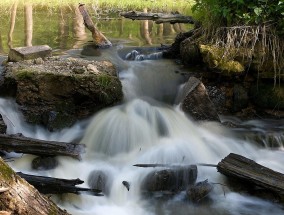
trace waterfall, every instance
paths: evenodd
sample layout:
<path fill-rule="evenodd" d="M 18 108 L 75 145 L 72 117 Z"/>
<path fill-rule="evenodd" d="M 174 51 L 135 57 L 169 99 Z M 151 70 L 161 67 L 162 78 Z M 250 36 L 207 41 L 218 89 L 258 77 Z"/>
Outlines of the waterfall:
<path fill-rule="evenodd" d="M 152 170 L 148 168 L 137 168 L 132 165 L 139 163 L 145 163 L 177 165 L 186 165 L 198 163 L 216 164 L 231 152 L 241 154 L 277 171 L 284 172 L 284 160 L 283 151 L 270 151 L 269 149 L 261 148 L 243 139 L 238 138 L 233 132 L 214 122 L 202 123 L 194 122 L 181 111 L 173 105 L 180 85 L 184 82 L 184 78 L 174 72 L 181 69 L 170 61 L 160 60 L 154 62 L 145 60 L 146 61 L 129 61 L 120 71 L 119 76 L 122 82 L 125 96 L 125 101 L 120 105 L 102 110 L 87 121 L 79 122 L 70 128 L 51 133 L 39 126 L 35 126 L 25 123 L 14 100 L 0 98 L 0 111 L 8 127 L 7 133 L 21 133 L 25 136 L 48 140 L 71 141 L 82 136 L 81 143 L 86 144 L 86 151 L 81 162 L 70 158 L 58 157 L 59 166 L 53 170 L 36 172 L 30 168 L 30 161 L 33 156 L 25 155 L 11 164 L 15 170 L 37 174 L 66 178 L 80 178 L 86 182 L 81 186 L 89 186 L 91 172 L 98 171 L 104 172 L 108 180 L 106 193 L 104 197 L 97 197 L 86 195 L 78 195 L 68 194 L 53 198 L 60 206 L 67 209 L 70 214 L 99 215 L 105 214 L 126 215 L 134 214 L 139 215 L 182 214 L 279 214 L 283 212 L 280 206 L 260 199 L 232 192 L 225 188 L 226 196 L 221 186 L 216 186 L 210 197 L 212 203 L 196 206 L 184 200 L 184 191 L 167 200 L 146 198 L 141 195 L 140 185 L 142 180 Z M 206 167 L 199 167 L 197 181 L 208 179 L 210 182 L 225 183 L 224 177 L 217 173 L 216 168 Z M 129 192 L 121 182 L 126 180 L 130 185 Z"/>

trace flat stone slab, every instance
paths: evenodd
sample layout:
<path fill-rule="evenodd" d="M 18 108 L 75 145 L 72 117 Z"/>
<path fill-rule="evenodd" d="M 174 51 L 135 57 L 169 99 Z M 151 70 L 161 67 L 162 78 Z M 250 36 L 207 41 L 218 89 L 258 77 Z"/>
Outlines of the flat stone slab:
<path fill-rule="evenodd" d="M 8 61 L 12 62 L 16 62 L 25 60 L 29 60 L 33 59 L 42 58 L 51 57 L 52 53 L 52 48 L 47 45 L 42 45 L 38 46 L 22 47 L 12 48 L 10 51 L 8 57 Z"/>

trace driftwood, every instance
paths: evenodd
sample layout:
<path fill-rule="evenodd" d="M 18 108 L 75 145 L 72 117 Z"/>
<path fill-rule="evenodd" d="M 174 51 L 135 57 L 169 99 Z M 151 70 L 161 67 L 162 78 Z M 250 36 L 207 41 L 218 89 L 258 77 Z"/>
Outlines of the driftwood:
<path fill-rule="evenodd" d="M 271 191 L 280 195 L 284 195 L 284 174 L 274 171 L 270 169 L 259 164 L 252 160 L 237 154 L 231 153 L 225 158 L 220 162 L 219 162 L 217 166 L 217 170 L 221 173 L 231 178 L 236 179 L 251 185 L 255 185 L 265 189 Z"/>
<path fill-rule="evenodd" d="M 121 16 L 134 20 L 151 20 L 155 21 L 156 24 L 164 23 L 168 22 L 172 24 L 179 23 L 184 23 L 195 24 L 195 22 L 191 16 L 186 16 L 176 13 L 178 14 L 174 14 L 154 13 L 149 13 L 132 11 L 130 12 L 124 12 L 120 14 Z"/>
<path fill-rule="evenodd" d="M 43 215 L 50 214 L 65 215 L 69 214 L 66 211 L 61 209 L 54 203 L 49 199 L 45 196 L 40 194 L 36 189 L 19 176 L 0 158 L 0 182 L 1 186 L 0 191 L 0 211 L 6 211 L 8 215 L 9 213 L 14 214 L 28 215 L 32 214 Z"/>
<path fill-rule="evenodd" d="M 91 31 L 93 39 L 93 41 L 97 47 L 103 48 L 107 48 L 111 46 L 112 45 L 110 41 L 96 28 L 93 22 L 86 9 L 85 8 L 84 4 L 79 4 L 79 10 L 84 19 L 84 23 L 87 29 Z"/>
<path fill-rule="evenodd" d="M 53 156 L 57 155 L 64 156 L 70 156 L 77 159 L 81 159 L 80 154 L 84 152 L 85 150 L 85 146 L 81 144 L 70 143 L 50 141 L 39 140 L 25 137 L 22 137 L 10 135 L 0 134 L 0 151 L 13 152 L 30 154 L 42 156 Z"/>
<path fill-rule="evenodd" d="M 79 193 L 84 192 L 97 196 L 102 196 L 101 191 L 101 190 L 86 188 L 76 187 L 76 185 L 84 183 L 85 182 L 79 179 L 66 179 L 56 178 L 41 176 L 30 175 L 19 172 L 17 174 L 21 177 L 23 178 L 29 183 L 39 190 L 40 193 L 47 194 L 59 194 L 68 193 L 81 194 Z"/>

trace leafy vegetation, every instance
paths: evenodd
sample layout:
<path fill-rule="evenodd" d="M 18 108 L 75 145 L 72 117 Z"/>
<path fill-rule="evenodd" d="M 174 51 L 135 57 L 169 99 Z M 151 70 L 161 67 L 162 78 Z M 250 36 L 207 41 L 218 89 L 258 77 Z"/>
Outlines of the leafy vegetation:
<path fill-rule="evenodd" d="M 229 26 L 234 25 L 253 25 L 266 24 L 268 23 L 276 26 L 276 28 L 280 33 L 284 33 L 284 0 L 195 0 L 195 4 L 193 6 L 193 11 L 197 12 L 206 16 L 208 14 L 211 18 L 216 19 L 221 19 L 225 25 Z"/>
<path fill-rule="evenodd" d="M 202 22 L 203 30 L 204 31 L 202 41 L 223 49 L 223 58 L 226 62 L 242 55 L 243 60 L 249 61 L 248 67 L 256 61 L 258 61 L 257 64 L 258 70 L 269 70 L 273 69 L 274 73 L 274 79 L 276 84 L 277 77 L 283 76 L 284 64 L 284 42 L 283 38 L 284 32 L 284 0 L 195 0 L 192 10 L 196 17 Z"/>

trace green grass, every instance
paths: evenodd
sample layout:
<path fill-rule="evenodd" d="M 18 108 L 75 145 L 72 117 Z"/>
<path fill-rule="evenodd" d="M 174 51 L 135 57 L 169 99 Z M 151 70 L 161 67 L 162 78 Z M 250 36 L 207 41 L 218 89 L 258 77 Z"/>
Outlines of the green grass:
<path fill-rule="evenodd" d="M 39 0 L 0 0 L 0 6 L 1 10 L 9 8 L 13 5 L 14 2 L 18 2 L 18 5 L 21 6 L 30 3 L 36 6 L 41 7 L 56 8 L 64 5 L 68 6 L 80 3 L 84 3 L 88 6 L 91 6 L 97 8 L 108 8 L 128 10 L 141 10 L 144 8 L 148 8 L 153 10 L 166 11 L 181 11 L 181 12 L 190 10 L 191 6 L 192 6 L 193 0 L 87 0 L 83 1 L 77 0 L 45 0 L 47 1 Z"/>

